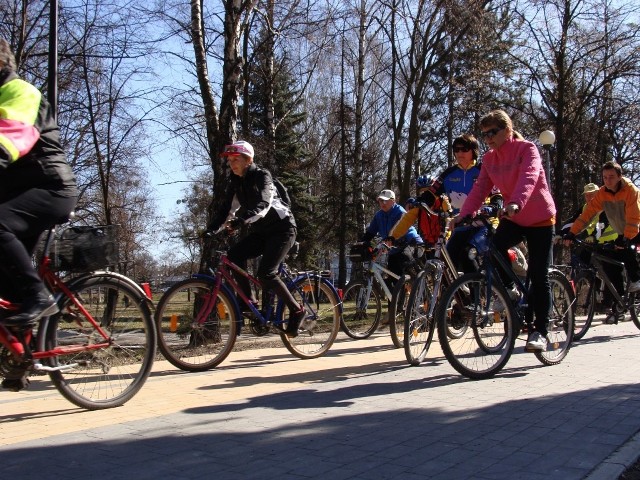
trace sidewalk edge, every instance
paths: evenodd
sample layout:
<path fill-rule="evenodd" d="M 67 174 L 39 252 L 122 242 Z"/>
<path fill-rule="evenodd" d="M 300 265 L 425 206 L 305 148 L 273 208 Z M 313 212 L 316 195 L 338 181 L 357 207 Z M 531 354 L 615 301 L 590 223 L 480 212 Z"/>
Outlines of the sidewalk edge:
<path fill-rule="evenodd" d="M 623 445 L 617 449 L 597 467 L 589 474 L 583 480 L 617 480 L 620 476 L 627 468 L 635 463 L 640 457 L 640 429 Z"/>

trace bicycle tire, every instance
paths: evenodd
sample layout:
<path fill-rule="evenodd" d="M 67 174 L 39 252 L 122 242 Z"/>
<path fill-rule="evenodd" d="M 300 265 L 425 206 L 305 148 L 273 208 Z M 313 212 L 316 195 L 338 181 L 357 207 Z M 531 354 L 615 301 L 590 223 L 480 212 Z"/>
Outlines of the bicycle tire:
<path fill-rule="evenodd" d="M 150 373 L 155 358 L 157 338 L 148 300 L 140 289 L 130 280 L 117 274 L 97 273 L 72 280 L 67 286 L 75 296 L 108 335 L 108 345 L 104 348 L 79 351 L 73 347 L 95 345 L 105 341 L 85 318 L 78 307 L 64 294 L 58 301 L 60 312 L 47 319 L 43 348 L 47 350 L 68 348 L 68 352 L 46 360 L 47 366 L 58 369 L 49 372 L 51 380 L 62 396 L 77 406 L 90 410 L 98 410 L 120 406 L 132 398 L 142 387 Z"/>
<path fill-rule="evenodd" d="M 556 270 L 549 271 L 549 279 L 551 286 L 551 295 L 552 301 L 549 320 L 547 327 L 547 349 L 534 352 L 539 361 L 545 365 L 550 366 L 558 364 L 565 358 L 571 346 L 575 330 L 574 326 L 575 314 L 574 310 L 575 302 L 575 298 L 572 287 L 565 275 L 561 272 Z"/>
<path fill-rule="evenodd" d="M 405 356 L 409 364 L 413 366 L 419 365 L 424 359 L 430 347 L 434 333 L 434 318 L 428 315 L 429 308 L 433 298 L 433 272 L 427 268 L 417 275 L 412 286 L 405 317 L 403 347 L 404 345 Z"/>
<path fill-rule="evenodd" d="M 393 344 L 396 348 L 403 348 L 404 344 L 404 331 L 405 315 L 412 287 L 414 281 L 414 277 L 408 274 L 404 274 L 401 278 L 396 281 L 388 311 L 390 336 Z"/>
<path fill-rule="evenodd" d="M 213 307 L 203 323 L 197 320 L 203 305 L 203 300 L 214 288 L 214 279 L 189 278 L 174 285 L 165 292 L 158 303 L 155 316 L 159 350 L 172 365 L 184 371 L 195 372 L 210 370 L 220 364 L 232 351 L 236 341 L 239 318 L 235 299 L 226 286 L 221 286 Z"/>
<path fill-rule="evenodd" d="M 472 272 L 461 276 L 442 292 L 438 304 L 435 317 L 439 341 L 445 356 L 453 368 L 464 376 L 473 379 L 486 379 L 495 376 L 507 363 L 513 352 L 517 334 L 514 324 L 515 313 L 504 289 L 494 282 L 490 289 L 484 274 L 480 272 Z M 465 332 L 458 338 L 453 338 L 447 333 L 450 324 Z M 492 309 L 497 300 L 507 307 L 501 312 L 494 312 Z M 471 328 L 460 329 L 462 323 Z"/>
<path fill-rule="evenodd" d="M 286 348 L 295 356 L 301 359 L 310 359 L 322 356 L 330 349 L 334 342 L 340 329 L 341 303 L 333 286 L 324 278 L 314 275 L 298 277 L 289 288 L 294 297 L 300 305 L 304 305 L 307 314 L 301 323 L 297 337 L 290 337 L 281 331 L 281 338 Z M 281 318 L 288 318 L 289 314 L 288 309 L 280 302 L 276 314 Z"/>
<path fill-rule="evenodd" d="M 344 290 L 342 299 L 343 303 L 343 313 L 340 323 L 341 328 L 348 337 L 355 339 L 364 339 L 370 337 L 376 330 L 380 322 L 382 311 L 381 297 L 377 288 L 372 283 L 370 294 L 366 295 L 368 286 L 367 282 L 358 279 L 348 284 Z M 373 277 L 370 277 L 370 281 L 373 282 Z"/>
<path fill-rule="evenodd" d="M 574 282 L 575 294 L 575 307 L 574 340 L 581 340 L 590 328 L 595 314 L 595 279 L 592 274 L 579 273 Z"/>
<path fill-rule="evenodd" d="M 640 317 L 639 319 L 640 311 L 640 296 L 636 293 L 629 293 L 628 308 L 629 306 L 630 314 L 631 318 L 635 326 L 640 330 Z"/>

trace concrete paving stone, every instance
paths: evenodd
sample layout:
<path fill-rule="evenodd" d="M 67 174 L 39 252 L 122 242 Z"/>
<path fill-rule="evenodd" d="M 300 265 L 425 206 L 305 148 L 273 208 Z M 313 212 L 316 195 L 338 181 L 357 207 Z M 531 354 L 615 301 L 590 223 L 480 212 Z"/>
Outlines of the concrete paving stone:
<path fill-rule="evenodd" d="M 447 471 L 455 467 L 459 462 L 452 463 L 443 460 L 439 457 L 436 458 L 433 458 L 428 461 L 424 461 L 420 462 L 418 459 L 413 467 L 407 470 L 407 474 L 413 474 L 420 475 L 424 478 L 433 478 L 439 474 Z"/>
<path fill-rule="evenodd" d="M 595 327 L 558 367 L 542 367 L 531 354 L 515 353 L 504 371 L 489 381 L 469 381 L 460 376 L 440 357 L 416 368 L 405 367 L 403 351 L 390 349 L 388 335 L 361 342 L 342 341 L 324 358 L 299 362 L 281 348 L 247 352 L 233 352 L 223 367 L 210 372 L 186 375 L 159 361 L 141 393 L 122 408 L 99 412 L 84 412 L 61 399 L 45 378 L 34 379 L 35 390 L 20 393 L 0 392 L 0 455 L 10 460 L 4 472 L 13 476 L 38 475 L 45 471 L 70 479 L 158 478 L 187 479 L 214 476 L 223 480 L 255 478 L 301 479 L 316 478 L 358 479 L 387 478 L 473 478 L 479 480 L 543 479 L 578 480 L 635 460 L 637 448 L 628 453 L 624 448 L 640 429 L 637 417 L 640 368 L 640 353 L 636 347 L 640 334 L 634 326 L 627 330 Z M 295 450 L 295 458 L 284 465 L 281 458 L 289 449 Z M 123 476 L 107 475 L 107 465 L 117 465 Z M 589 480 L 612 480 L 618 477 L 604 476 Z M 535 419 L 541 416 L 549 418 L 541 425 Z"/>

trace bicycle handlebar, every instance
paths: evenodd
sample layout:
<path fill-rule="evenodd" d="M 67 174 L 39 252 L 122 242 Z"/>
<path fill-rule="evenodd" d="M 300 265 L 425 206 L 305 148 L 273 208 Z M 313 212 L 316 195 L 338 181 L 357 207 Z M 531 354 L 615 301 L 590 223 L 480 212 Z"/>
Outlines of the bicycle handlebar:
<path fill-rule="evenodd" d="M 590 250 L 595 251 L 607 251 L 609 252 L 619 250 L 623 250 L 625 247 L 617 247 L 614 242 L 599 243 L 597 242 L 588 242 L 582 239 L 575 238 L 570 241 L 577 246 L 584 247 Z M 636 250 L 635 246 L 629 246 L 630 249 Z"/>

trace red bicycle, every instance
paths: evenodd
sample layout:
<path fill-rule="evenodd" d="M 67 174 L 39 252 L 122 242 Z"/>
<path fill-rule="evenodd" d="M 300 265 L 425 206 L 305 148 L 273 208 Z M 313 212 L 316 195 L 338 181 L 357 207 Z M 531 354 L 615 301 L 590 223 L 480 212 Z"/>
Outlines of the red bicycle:
<path fill-rule="evenodd" d="M 63 258 L 61 267 L 69 274 L 75 270 L 92 271 L 88 273 L 73 274 L 63 280 L 57 273 L 48 252 L 55 237 L 53 229 L 48 232 L 39 264 L 39 273 L 55 297 L 60 311 L 53 315 L 40 318 L 35 327 L 22 330 L 0 324 L 0 374 L 3 388 L 18 391 L 27 386 L 31 375 L 47 373 L 60 393 L 73 404 L 91 410 L 104 409 L 122 405 L 137 393 L 148 377 L 155 357 L 157 337 L 151 311 L 151 302 L 140 286 L 127 277 L 113 272 L 96 269 L 104 266 L 106 246 L 115 244 L 113 226 L 105 227 L 70 227 L 57 239 L 56 250 L 68 247 L 70 254 Z M 17 306 L 6 300 L 0 298 L 0 316 L 16 310 Z M 86 238 L 101 239 L 97 243 Z"/>

